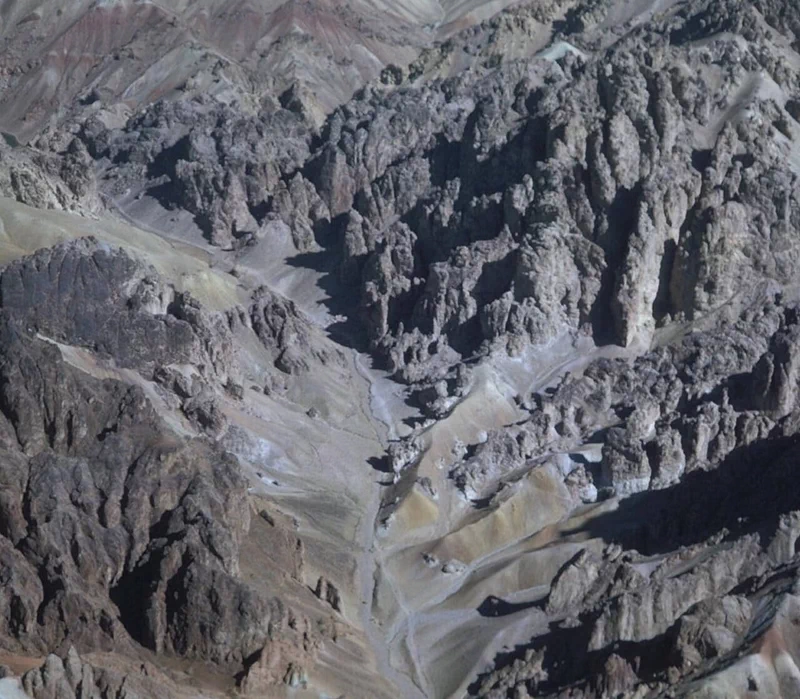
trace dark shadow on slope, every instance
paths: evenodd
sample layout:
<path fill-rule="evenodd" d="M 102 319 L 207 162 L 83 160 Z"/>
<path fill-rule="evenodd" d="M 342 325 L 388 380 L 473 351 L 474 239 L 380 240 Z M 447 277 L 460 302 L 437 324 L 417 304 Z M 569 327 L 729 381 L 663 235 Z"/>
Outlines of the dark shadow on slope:
<path fill-rule="evenodd" d="M 188 135 L 183 137 L 171 146 L 163 149 L 158 154 L 147 166 L 147 175 L 148 179 L 157 179 L 165 176 L 174 181 L 176 177 L 176 165 L 180 160 L 191 161 L 191 143 Z"/>
<path fill-rule="evenodd" d="M 677 484 L 664 490 L 639 493 L 621 501 L 617 510 L 603 514 L 571 533 L 583 533 L 619 544 L 626 549 L 634 549 L 645 555 L 655 555 L 702 542 L 725 528 L 729 538 L 737 538 L 750 533 L 764 534 L 773 531 L 781 515 L 800 508 L 800 490 L 796 486 L 800 463 L 800 436 L 768 438 L 735 450 L 715 469 L 710 471 L 695 471 L 687 475 Z"/>
<path fill-rule="evenodd" d="M 402 423 L 403 424 L 414 430 L 423 425 L 427 418 L 424 416 L 420 415 L 418 416 L 411 416 L 403 418 Z"/>
<path fill-rule="evenodd" d="M 162 551 L 154 553 L 146 563 L 125 574 L 109 592 L 110 599 L 117 607 L 119 611 L 119 620 L 133 639 L 144 647 L 155 650 L 155 641 L 147 623 L 147 617 L 148 608 L 151 603 L 159 581 L 159 568 L 162 558 Z"/>
<path fill-rule="evenodd" d="M 360 317 L 361 290 L 356 286 L 347 284 L 342 281 L 338 272 L 340 253 L 331 246 L 318 252 L 302 253 L 286 260 L 289 267 L 309 269 L 322 273 L 317 283 L 318 287 L 326 293 L 327 299 L 323 302 L 328 313 L 341 319 L 328 326 L 327 333 L 332 340 L 344 346 L 363 352 L 369 351 L 368 339 Z"/>
<path fill-rule="evenodd" d="M 633 668 L 641 682 L 665 681 L 669 666 L 682 666 L 681 620 L 677 619 L 664 633 L 649 640 L 633 641 L 619 641 L 598 650 L 588 650 L 594 623 L 600 613 L 597 609 L 581 615 L 579 625 L 569 626 L 562 622 L 551 622 L 547 633 L 496 656 L 493 670 L 498 670 L 526 657 L 528 653 L 542 653 L 542 670 L 533 686 L 527 687 L 533 696 L 549 696 L 568 686 L 573 690 L 585 689 L 590 696 L 619 696 L 609 692 L 606 676 L 614 683 L 614 671 L 621 669 L 618 661 L 609 667 L 612 655 L 625 660 Z M 780 608 L 783 595 L 790 592 L 797 583 L 797 562 L 780 570 L 766 580 L 760 579 L 753 592 L 759 591 L 762 601 L 747 633 L 729 653 L 719 656 L 712 653 L 703 658 L 701 665 L 682 677 L 681 685 L 685 686 L 713 673 L 719 672 L 739 660 L 741 649 L 752 649 L 754 643 L 768 630 Z M 490 676 L 490 671 L 482 674 L 469 687 L 470 696 L 478 694 Z M 682 691 L 676 691 L 674 696 L 683 696 Z M 696 606 L 685 611 L 690 615 Z"/>
<path fill-rule="evenodd" d="M 577 691 L 576 696 L 583 696 L 580 688 L 589 689 L 589 696 L 615 696 L 607 693 L 603 678 L 590 683 L 587 678 L 597 677 L 602 678 L 609 659 L 614 655 L 636 662 L 639 676 L 643 681 L 655 677 L 666 668 L 672 648 L 671 630 L 650 640 L 633 642 L 625 641 L 594 651 L 588 650 L 594 625 L 598 612 L 591 612 L 581 616 L 579 625 L 568 625 L 562 622 L 551 622 L 548 632 L 526 644 L 522 644 L 507 652 L 499 653 L 495 658 L 494 669 L 505 668 L 518 660 L 522 660 L 530 653 L 542 653 L 541 663 L 542 673 L 532 673 L 529 690 L 533 690 L 532 696 L 549 696 L 568 686 Z M 485 696 L 491 688 L 482 686 L 490 677 L 490 671 L 480 675 L 468 688 L 468 694 Z"/>
<path fill-rule="evenodd" d="M 8 146 L 13 149 L 17 149 L 21 147 L 21 145 L 19 141 L 15 135 L 7 132 L 0 132 L 0 135 L 6 144 Z"/>
<path fill-rule="evenodd" d="M 387 474 L 393 474 L 393 470 L 389 463 L 388 456 L 385 455 L 381 457 L 374 456 L 369 458 L 367 462 L 372 468 L 380 473 Z"/>
<path fill-rule="evenodd" d="M 607 265 L 601 277 L 601 287 L 589 314 L 589 321 L 592 326 L 594 341 L 599 346 L 621 343 L 614 318 L 611 312 L 612 301 L 616 293 L 618 282 L 617 272 L 623 268 L 622 262 L 627 252 L 631 234 L 636 224 L 642 185 L 638 183 L 632 190 L 622 188 L 618 191 L 608 210 L 608 230 L 603 239 L 596 241 L 604 250 Z"/>
<path fill-rule="evenodd" d="M 656 297 L 653 302 L 652 310 L 654 319 L 657 325 L 660 325 L 672 308 L 672 303 L 670 287 L 672 275 L 678 247 L 676 242 L 672 240 L 667 240 L 664 245 L 664 250 L 661 259 L 659 274 L 659 282 Z"/>
<path fill-rule="evenodd" d="M 541 606 L 541 601 L 534 601 L 514 603 L 507 601 L 493 595 L 489 595 L 481 604 L 477 609 L 478 613 L 482 616 L 491 618 L 508 616 L 528 609 Z"/>
<path fill-rule="evenodd" d="M 426 154 L 429 164 L 431 183 L 434 187 L 442 187 L 449 181 L 459 176 L 462 147 L 461 142 L 447 140 L 441 133 L 435 137 L 435 144 Z"/>
<path fill-rule="evenodd" d="M 713 151 L 709 149 L 704 149 L 700 150 L 696 149 L 692 151 L 691 157 L 692 167 L 702 174 L 707 168 L 711 166 L 712 162 Z"/>
<path fill-rule="evenodd" d="M 706 38 L 727 30 L 736 31 L 737 21 L 741 19 L 740 13 L 732 12 L 716 13 L 707 9 L 702 9 L 698 12 L 689 4 L 683 8 L 678 16 L 685 20 L 678 28 L 671 31 L 669 37 L 670 44 L 677 46 L 683 46 Z M 691 12 L 697 12 L 687 18 Z"/>
<path fill-rule="evenodd" d="M 250 670 L 256 663 L 260 661 L 265 649 L 261 648 L 242 660 L 242 670 L 235 674 L 234 677 L 237 687 L 243 683 L 247 676 Z"/>

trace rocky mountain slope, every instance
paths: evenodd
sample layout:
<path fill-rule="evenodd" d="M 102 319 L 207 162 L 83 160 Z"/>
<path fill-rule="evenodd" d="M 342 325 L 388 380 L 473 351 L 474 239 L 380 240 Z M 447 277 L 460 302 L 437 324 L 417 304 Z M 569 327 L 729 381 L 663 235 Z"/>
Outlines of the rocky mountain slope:
<path fill-rule="evenodd" d="M 343 4 L 326 0 L 205 0 L 196 3 L 183 0 L 81 0 L 56 6 L 41 0 L 6 2 L 0 7 L 3 103 L 0 109 L 0 128 L 21 140 L 31 139 L 43 128 L 88 105 L 103 103 L 107 120 L 121 124 L 141 107 L 163 98 L 186 99 L 210 94 L 222 103 L 235 103 L 238 110 L 254 116 L 278 99 L 303 102 L 315 121 L 319 121 L 389 63 L 406 64 L 432 40 L 484 19 L 512 2 L 501 0 L 487 3 L 482 0 L 416 0 L 401 4 L 375 0 L 357 0 Z"/>
<path fill-rule="evenodd" d="M 528 697 L 800 697 L 799 498 L 793 486 L 800 428 L 800 200 L 800 11 L 788 0 L 571 0 L 377 3 L 364 2 L 126 2 L 1 4 L 4 77 L 0 89 L 0 478 L 0 696 L 17 697 Z"/>

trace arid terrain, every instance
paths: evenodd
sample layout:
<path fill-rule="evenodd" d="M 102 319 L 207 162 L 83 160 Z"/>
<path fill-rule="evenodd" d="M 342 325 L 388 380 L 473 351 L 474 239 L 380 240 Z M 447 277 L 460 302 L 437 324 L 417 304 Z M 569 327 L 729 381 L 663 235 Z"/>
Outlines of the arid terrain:
<path fill-rule="evenodd" d="M 173 699 L 239 697 L 387 699 L 684 697 L 695 699 L 800 698 L 800 427 L 800 13 L 795 0 L 285 0 L 0 0 L 0 699 Z"/>

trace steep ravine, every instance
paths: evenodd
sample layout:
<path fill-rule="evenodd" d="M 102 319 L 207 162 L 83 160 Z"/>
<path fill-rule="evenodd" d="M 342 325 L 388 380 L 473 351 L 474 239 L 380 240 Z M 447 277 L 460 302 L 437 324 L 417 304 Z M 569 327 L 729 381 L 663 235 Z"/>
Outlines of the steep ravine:
<path fill-rule="evenodd" d="M 357 505 L 361 511 L 352 546 L 356 553 L 359 617 L 377 663 L 379 673 L 393 685 L 399 696 L 417 699 L 431 696 L 420 683 L 418 671 L 415 667 L 397 667 L 391 660 L 391 647 L 395 639 L 391 637 L 391 628 L 385 625 L 380 613 L 373 605 L 378 576 L 384 575 L 379 566 L 381 542 L 377 534 L 380 527 L 380 513 L 385 502 L 386 476 L 367 461 L 350 464 L 350 470 L 354 477 L 370 485 L 362 491 L 365 499 Z M 404 405 L 405 389 L 390 380 L 382 373 L 369 368 L 371 358 L 355 350 L 342 347 L 342 351 L 352 358 L 353 397 L 357 397 L 358 408 L 374 433 L 376 449 L 370 460 L 377 464 L 384 460 L 389 440 L 397 439 L 398 432 L 407 433 L 408 429 L 402 425 L 403 415 L 413 415 L 415 411 Z M 288 297 L 312 319 L 320 317 L 313 301 L 316 295 L 312 289 L 294 285 Z M 316 280 L 310 277 L 306 283 L 315 284 Z"/>
<path fill-rule="evenodd" d="M 441 690 L 442 677 L 433 683 L 429 676 L 437 662 L 436 639 L 424 634 L 417 637 L 416 627 L 450 599 L 462 594 L 475 595 L 481 586 L 468 593 L 461 589 L 467 580 L 463 576 L 443 575 L 434 584 L 436 597 L 424 596 L 428 601 L 420 604 L 413 584 L 405 589 L 424 565 L 421 556 L 398 567 L 392 565 L 393 557 L 410 549 L 417 551 L 426 547 L 413 526 L 407 532 L 390 530 L 392 535 L 387 539 L 386 513 L 393 497 L 392 475 L 375 468 L 386 461 L 388 444 L 411 432 L 404 420 L 418 418 L 418 412 L 403 403 L 408 390 L 370 367 L 372 358 L 343 346 L 341 350 L 352 358 L 353 396 L 359 396 L 359 408 L 374 434 L 377 449 L 369 461 L 349 463 L 348 472 L 370 486 L 362 490 L 364 500 L 355 505 L 361 513 L 352 547 L 356 551 L 357 579 L 359 583 L 359 618 L 381 673 L 395 688 L 398 696 L 415 698 L 444 696 Z M 589 348 L 566 359 L 556 355 L 550 363 L 542 356 L 518 376 L 497 371 L 497 381 L 503 390 L 491 389 L 498 396 L 511 396 L 521 390 L 512 383 L 520 377 L 527 384 L 540 375 L 541 389 L 558 382 L 566 371 L 572 371 L 598 357 L 631 353 L 610 348 L 604 352 Z M 514 638 L 522 641 L 527 631 L 518 628 L 509 638 L 503 628 L 518 626 L 515 619 L 495 620 L 489 635 L 484 632 L 464 642 L 463 657 L 481 658 L 484 663 L 491 659 L 495 647 Z M 312 288 L 294 285 L 288 297 L 312 319 L 321 317 L 315 307 L 319 303 Z M 475 678 L 480 666 L 471 667 L 457 663 L 447 671 L 452 674 L 446 683 L 463 691 Z M 471 414 L 462 425 L 462 435 L 468 443 L 493 424 L 481 421 L 483 413 Z M 460 626 L 459 619 L 472 624 L 475 609 L 465 609 L 447 621 L 455 629 Z M 450 532 L 454 524 L 444 514 L 431 545 Z M 466 404 L 485 402 L 489 397 L 479 385 L 475 396 L 465 395 L 462 400 Z M 381 600 L 387 593 L 394 601 L 388 609 Z M 500 555 L 502 551 L 494 550 L 486 553 L 486 559 Z M 475 560 L 471 568 L 474 572 L 480 569 L 482 560 Z M 513 538 L 504 545 L 512 549 L 519 540 Z M 502 593 L 496 586 L 490 586 L 486 590 Z M 342 481 L 332 481 L 330 485 L 336 489 Z M 437 429 L 448 428 L 445 419 Z M 509 411 L 505 406 L 500 411 L 501 416 Z M 508 424 L 502 418 L 497 427 Z M 524 530 L 516 536 L 525 539 Z M 483 643 L 479 651 L 474 642 Z M 310 276 L 306 284 L 315 283 Z"/>

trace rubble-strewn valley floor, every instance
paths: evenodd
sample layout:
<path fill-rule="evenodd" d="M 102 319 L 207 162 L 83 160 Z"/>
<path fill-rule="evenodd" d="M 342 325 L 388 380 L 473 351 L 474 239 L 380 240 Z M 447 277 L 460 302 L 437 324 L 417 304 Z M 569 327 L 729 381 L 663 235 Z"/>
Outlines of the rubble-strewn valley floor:
<path fill-rule="evenodd" d="M 177 699 L 195 697 L 315 697 L 367 699 L 679 697 L 703 699 L 800 697 L 800 381 L 800 11 L 795 0 L 353 0 L 0 0 L 0 698 L 9 699 Z"/>

